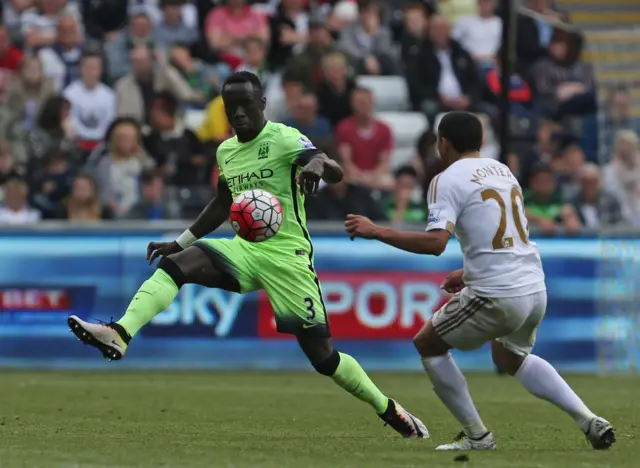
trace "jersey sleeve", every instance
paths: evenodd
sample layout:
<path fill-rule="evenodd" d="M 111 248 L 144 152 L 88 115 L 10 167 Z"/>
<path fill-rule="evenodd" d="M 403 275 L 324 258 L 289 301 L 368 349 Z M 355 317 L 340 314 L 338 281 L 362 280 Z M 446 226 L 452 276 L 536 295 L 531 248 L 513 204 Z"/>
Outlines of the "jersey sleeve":
<path fill-rule="evenodd" d="M 216 160 L 219 171 L 218 180 L 221 181 L 226 182 L 226 177 L 224 173 L 224 155 L 225 151 L 224 149 L 224 145 L 220 145 L 217 150 L 216 153 Z"/>
<path fill-rule="evenodd" d="M 282 137 L 279 142 L 281 152 L 287 159 L 290 164 L 294 164 L 302 152 L 316 149 L 315 145 L 305 136 L 299 131 L 291 127 L 284 127 L 282 131 Z"/>
<path fill-rule="evenodd" d="M 427 199 L 428 203 L 428 218 L 426 231 L 437 230 L 443 229 L 453 233 L 454 231 L 460 208 L 451 183 L 439 173 L 431 182 L 429 186 Z"/>

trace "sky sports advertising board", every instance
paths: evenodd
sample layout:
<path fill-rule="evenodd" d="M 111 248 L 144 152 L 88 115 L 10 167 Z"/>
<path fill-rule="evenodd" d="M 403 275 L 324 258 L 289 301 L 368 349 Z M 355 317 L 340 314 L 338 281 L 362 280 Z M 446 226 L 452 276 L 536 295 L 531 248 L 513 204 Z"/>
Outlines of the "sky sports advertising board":
<path fill-rule="evenodd" d="M 153 271 L 144 260 L 147 236 L 49 237 L 35 235 L 17 238 L 4 237 L 0 247 L 0 365 L 18 367 L 104 367 L 97 354 L 76 345 L 67 329 L 65 317 L 74 313 L 84 318 L 104 320 L 120 317 L 137 288 Z M 353 353 L 370 369 L 408 370 L 421 368 L 410 341 L 428 317 L 447 299 L 439 287 L 448 272 L 461 266 L 461 254 L 454 242 L 441 257 L 426 257 L 404 253 L 374 242 L 315 237 L 316 262 L 333 335 L 343 350 Z M 536 352 L 567 371 L 632 370 L 638 361 L 638 303 L 640 284 L 640 240 L 539 240 L 546 274 L 549 299 L 548 314 L 539 332 Z M 241 295 L 186 284 L 168 310 L 159 315 L 140 332 L 120 366 L 134 368 L 309 368 L 289 336 L 276 333 L 271 307 L 264 292 Z M 486 350 L 456 356 L 464 369 L 491 369 L 491 362 Z"/>

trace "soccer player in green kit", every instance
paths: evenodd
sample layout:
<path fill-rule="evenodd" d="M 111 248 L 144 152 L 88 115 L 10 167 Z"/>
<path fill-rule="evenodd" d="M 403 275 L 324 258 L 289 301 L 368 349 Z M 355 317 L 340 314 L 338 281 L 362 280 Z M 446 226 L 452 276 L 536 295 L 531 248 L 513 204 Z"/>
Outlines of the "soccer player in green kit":
<path fill-rule="evenodd" d="M 217 194 L 189 229 L 172 242 L 151 242 L 146 250 L 149 263 L 161 258 L 155 273 L 143 283 L 121 319 L 108 324 L 92 324 L 74 316 L 69 317 L 68 324 L 76 336 L 83 342 L 98 348 L 106 359 L 117 360 L 123 357 L 132 338 L 141 328 L 172 303 L 182 285 L 190 283 L 242 293 L 265 288 L 275 313 L 278 332 L 293 334 L 312 365 L 320 374 L 331 377 L 335 383 L 357 398 L 371 405 L 383 421 L 403 436 L 409 438 L 429 438 L 427 428 L 422 422 L 380 391 L 353 357 L 334 350 L 319 283 L 313 264 L 313 248 L 306 227 L 303 196 L 316 194 L 321 179 L 328 183 L 338 183 L 343 177 L 342 169 L 298 131 L 284 125 L 267 121 L 264 116 L 266 101 L 259 78 L 250 72 L 238 72 L 231 75 L 224 84 L 222 92 L 227 118 L 237 134 L 221 144 L 217 153 L 220 175 Z M 216 229 L 227 220 L 232 199 L 250 189 L 263 189 L 278 197 L 283 209 L 283 223 L 277 235 L 265 242 L 251 243 L 237 236 L 232 239 L 200 239 Z"/>

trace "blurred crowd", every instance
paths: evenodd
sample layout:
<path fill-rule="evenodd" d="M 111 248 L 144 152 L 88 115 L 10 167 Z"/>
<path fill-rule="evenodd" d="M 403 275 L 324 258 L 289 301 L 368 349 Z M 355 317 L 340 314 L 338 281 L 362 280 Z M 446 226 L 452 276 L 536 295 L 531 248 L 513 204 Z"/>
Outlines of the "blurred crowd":
<path fill-rule="evenodd" d="M 433 129 L 441 112 L 467 109 L 480 114 L 486 129 L 483 156 L 497 159 L 501 152 L 498 138 L 502 24 L 495 0 L 451 0 L 468 8 L 468 15 L 453 14 L 447 3 L 434 0 L 263 0 L 3 0 L 0 33 L 0 224 L 23 224 L 51 218 L 87 222 L 109 219 L 153 220 L 195 217 L 214 193 L 216 182 L 215 151 L 220 142 L 232 135 L 220 95 L 221 82 L 234 70 L 251 70 L 262 79 L 269 104 L 267 117 L 297 128 L 345 166 L 347 176 L 342 183 L 324 187 L 317 196 L 306 201 L 309 219 L 342 220 L 346 213 L 358 213 L 397 224 L 426 221 L 425 194 L 430 180 L 441 168 Z M 597 85 L 591 66 L 581 60 L 583 37 L 568 25 L 571 20 L 549 0 L 525 0 L 517 17 L 517 63 L 510 80 L 510 115 L 515 122 L 525 122 L 531 138 L 512 148 L 506 159 L 523 186 L 531 226 L 549 233 L 617 225 L 640 226 L 640 122 L 632 111 L 630 90 L 621 87 L 599 91 L 607 96 L 604 106 L 598 110 Z M 415 156 L 408 162 L 394 163 L 394 131 L 376 115 L 376 93 L 358 84 L 358 76 L 403 76 L 408 90 L 407 109 L 425 115 L 430 128 L 415 141 Z M 193 128 L 186 117 L 195 110 L 204 114 L 204 120 Z"/>

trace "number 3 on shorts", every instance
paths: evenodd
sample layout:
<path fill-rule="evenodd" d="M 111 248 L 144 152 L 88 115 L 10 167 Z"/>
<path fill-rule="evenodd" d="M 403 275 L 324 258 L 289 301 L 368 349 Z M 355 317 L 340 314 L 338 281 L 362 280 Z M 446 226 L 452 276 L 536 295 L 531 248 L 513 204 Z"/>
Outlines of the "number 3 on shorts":
<path fill-rule="evenodd" d="M 309 297 L 305 297 L 304 300 L 306 307 L 307 305 L 306 310 L 308 311 L 310 315 L 307 320 L 314 320 L 316 315 L 316 312 L 314 307 L 314 303 L 313 299 Z"/>

